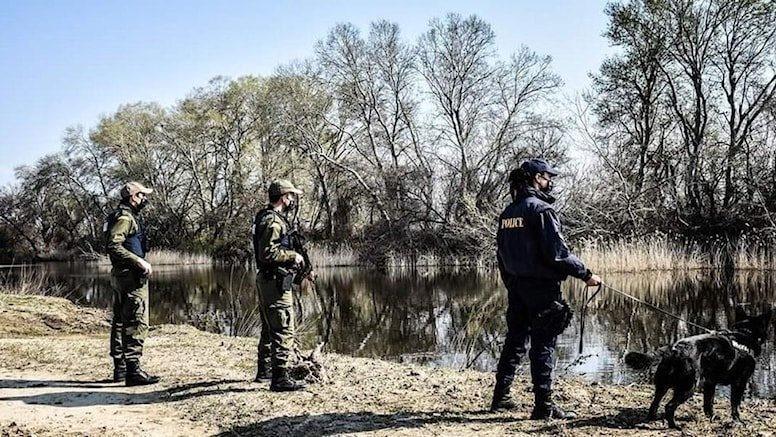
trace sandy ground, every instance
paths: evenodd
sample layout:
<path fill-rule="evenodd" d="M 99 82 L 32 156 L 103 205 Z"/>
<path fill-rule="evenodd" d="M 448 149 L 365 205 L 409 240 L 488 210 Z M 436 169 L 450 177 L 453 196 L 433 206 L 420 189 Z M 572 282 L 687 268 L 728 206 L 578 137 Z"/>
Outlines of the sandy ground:
<path fill-rule="evenodd" d="M 268 391 L 268 384 L 251 383 L 255 364 L 255 339 L 225 337 L 198 331 L 188 326 L 156 326 L 147 342 L 144 367 L 162 377 L 160 385 L 129 388 L 105 381 L 111 371 L 103 314 L 88 312 L 78 316 L 79 308 L 68 308 L 57 328 L 39 329 L 35 335 L 25 336 L 18 333 L 0 339 L 0 436 L 57 435 L 332 435 L 351 434 L 382 435 L 521 435 L 530 433 L 553 435 L 724 435 L 769 436 L 776 432 L 776 403 L 772 400 L 746 399 L 742 408 L 743 423 L 731 422 L 727 400 L 720 396 L 717 401 L 718 419 L 710 421 L 703 416 L 699 394 L 679 410 L 678 419 L 685 431 L 668 431 L 663 420 L 642 424 L 652 389 L 647 385 L 605 386 L 567 378 L 556 383 L 557 401 L 581 414 L 579 419 L 567 421 L 528 421 L 532 397 L 524 375 L 517 378 L 515 394 L 522 407 L 515 412 L 494 414 L 487 411 L 494 379 L 490 373 L 424 367 L 324 353 L 326 380 L 302 392 L 276 394 Z M 20 310 L 29 320 L 55 310 L 46 299 L 21 303 L 8 296 L 0 296 L 0 334 L 4 323 L 18 323 Z"/>

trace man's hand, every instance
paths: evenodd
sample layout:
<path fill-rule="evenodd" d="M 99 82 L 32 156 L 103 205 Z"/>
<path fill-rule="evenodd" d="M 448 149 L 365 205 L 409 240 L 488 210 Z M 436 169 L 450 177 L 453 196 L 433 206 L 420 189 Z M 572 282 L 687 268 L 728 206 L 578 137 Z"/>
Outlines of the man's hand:
<path fill-rule="evenodd" d="M 314 282 L 316 280 L 317 276 L 316 272 L 313 270 L 311 270 L 307 276 L 307 277 L 309 280 Z"/>
<path fill-rule="evenodd" d="M 597 286 L 601 284 L 602 282 L 601 278 L 598 275 L 594 274 L 585 282 L 588 287 Z"/>
<path fill-rule="evenodd" d="M 153 272 L 151 264 L 145 260 L 141 258 L 138 260 L 138 264 L 142 271 L 145 276 L 150 276 Z"/>
<path fill-rule="evenodd" d="M 295 264 L 301 266 L 304 264 L 304 260 L 303 256 L 297 253 L 294 260 Z"/>

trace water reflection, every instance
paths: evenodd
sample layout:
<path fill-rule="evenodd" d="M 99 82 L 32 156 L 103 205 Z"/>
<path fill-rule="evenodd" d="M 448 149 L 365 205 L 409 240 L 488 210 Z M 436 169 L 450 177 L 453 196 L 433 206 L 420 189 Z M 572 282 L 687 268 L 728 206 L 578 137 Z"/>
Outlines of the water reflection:
<path fill-rule="evenodd" d="M 328 350 L 357 356 L 374 357 L 461 368 L 494 369 L 505 331 L 506 294 L 496 274 L 459 270 L 429 269 L 416 272 L 383 273 L 347 268 L 320 270 L 317 290 L 298 294 L 296 305 L 300 343 L 307 348 L 324 341 Z M 590 304 L 584 335 L 584 352 L 579 354 L 579 308 L 583 301 L 583 289 L 578 281 L 566 281 L 563 292 L 576 311 L 575 320 L 558 341 L 558 373 L 575 373 L 600 382 L 626 383 L 640 377 L 624 368 L 620 356 L 627 350 L 650 350 L 699 331 L 683 322 L 657 313 L 606 289 Z M 203 329 L 233 335 L 258 335 L 254 274 L 239 268 L 175 268 L 156 269 L 151 284 L 151 323 L 191 323 Z M 735 302 L 748 302 L 760 309 L 774 301 L 776 277 L 773 273 L 740 272 L 728 279 L 709 272 L 609 275 L 606 279 L 612 286 L 655 304 L 691 322 L 713 329 L 729 326 Z M 105 307 L 110 305 L 109 272 L 74 265 L 52 264 L 45 267 L 55 279 L 73 291 L 70 298 L 82 304 Z M 776 355 L 772 333 L 754 379 L 754 394 L 770 397 L 776 395 L 776 379 L 773 374 Z"/>

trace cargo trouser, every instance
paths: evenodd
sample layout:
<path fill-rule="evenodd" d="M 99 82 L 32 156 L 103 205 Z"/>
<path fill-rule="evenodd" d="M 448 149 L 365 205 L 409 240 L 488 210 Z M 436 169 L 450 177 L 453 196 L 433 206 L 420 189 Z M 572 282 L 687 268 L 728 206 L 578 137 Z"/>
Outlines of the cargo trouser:
<path fill-rule="evenodd" d="M 561 298 L 560 282 L 520 278 L 516 278 L 507 283 L 508 295 L 508 307 L 506 316 L 507 326 L 507 333 L 506 338 L 497 367 L 496 382 L 503 387 L 510 387 L 514 378 L 516 369 L 526 352 L 526 344 L 530 337 L 530 351 L 529 355 L 531 375 L 534 393 L 546 393 L 551 390 L 554 355 L 557 337 L 544 334 L 539 330 L 532 330 L 532 320 L 535 315 L 549 306 L 553 301 Z"/>
<path fill-rule="evenodd" d="M 282 369 L 287 368 L 294 352 L 294 338 L 295 322 L 294 317 L 292 287 L 289 280 L 284 286 L 282 279 L 277 279 L 258 272 L 256 279 L 261 319 L 261 333 L 258 348 L 258 361 L 270 361 L 273 369 Z"/>
<path fill-rule="evenodd" d="M 113 291 L 113 316 L 111 328 L 110 347 L 110 354 L 116 360 L 138 361 L 142 354 L 144 341 L 148 334 L 149 324 L 149 293 L 147 277 L 128 269 L 114 270 L 111 275 L 111 284 Z"/>

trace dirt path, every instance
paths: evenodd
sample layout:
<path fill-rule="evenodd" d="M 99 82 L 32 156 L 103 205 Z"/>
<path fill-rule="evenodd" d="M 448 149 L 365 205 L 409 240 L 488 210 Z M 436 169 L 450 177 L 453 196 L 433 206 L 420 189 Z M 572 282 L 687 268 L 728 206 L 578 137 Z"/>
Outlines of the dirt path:
<path fill-rule="evenodd" d="M 42 372 L 0 372 L 0 424 L 8 425 L 5 432 L 12 435 L 11 430 L 17 433 L 33 433 L 37 435 L 119 435 L 189 436 L 214 434 L 217 429 L 177 418 L 169 408 L 157 403 L 159 396 L 151 387 L 128 388 L 118 384 L 78 380 L 65 375 L 59 375 Z M 0 427 L 0 435 L 4 434 Z"/>

